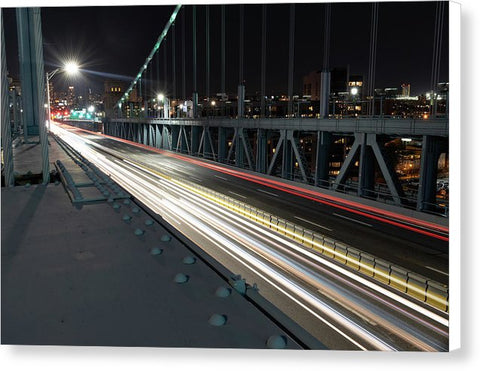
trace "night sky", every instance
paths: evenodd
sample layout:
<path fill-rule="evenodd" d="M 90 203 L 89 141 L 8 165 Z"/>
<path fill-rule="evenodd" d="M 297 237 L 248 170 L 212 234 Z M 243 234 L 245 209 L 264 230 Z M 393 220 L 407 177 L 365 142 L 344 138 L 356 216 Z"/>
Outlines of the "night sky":
<path fill-rule="evenodd" d="M 60 87 L 71 84 L 82 89 L 89 87 L 101 93 L 105 78 L 123 79 L 129 83 L 138 72 L 174 9 L 173 5 L 161 6 L 55 7 L 42 8 L 45 66 L 47 71 L 52 70 L 69 58 L 80 61 L 83 72 L 75 81 L 67 80 L 65 75 L 59 74 L 54 79 L 54 85 Z M 435 2 L 380 2 L 379 12 L 376 87 L 398 87 L 403 83 L 410 83 L 413 95 L 430 90 L 435 16 Z M 351 73 L 367 75 L 369 59 L 371 3 L 333 3 L 331 15 L 331 34 L 330 67 L 344 67 L 349 63 Z M 324 3 L 297 3 L 296 8 L 294 94 L 301 94 L 303 76 L 323 66 Z M 269 4 L 267 10 L 267 61 L 266 90 L 267 95 L 287 92 L 288 70 L 289 4 Z M 260 91 L 261 34 L 261 4 L 245 5 L 245 38 L 244 73 L 247 95 Z M 239 20 L 239 5 L 226 5 L 226 92 L 235 93 L 239 78 L 238 66 Z M 192 6 L 187 6 L 179 12 L 176 24 L 176 91 L 181 96 L 182 64 L 181 44 L 183 12 L 186 11 L 186 93 L 191 96 L 192 58 Z M 220 91 L 220 5 L 210 5 L 210 26 L 211 74 L 210 91 L 212 95 Z M 11 75 L 18 77 L 18 58 L 15 10 L 7 7 L 3 10 L 8 68 Z M 198 89 L 201 96 L 205 91 L 205 6 L 197 5 L 197 63 Z M 448 81 L 448 3 L 445 10 L 440 81 Z M 171 35 L 167 41 L 167 72 L 172 72 Z M 160 76 L 163 80 L 163 46 L 160 50 Z"/>

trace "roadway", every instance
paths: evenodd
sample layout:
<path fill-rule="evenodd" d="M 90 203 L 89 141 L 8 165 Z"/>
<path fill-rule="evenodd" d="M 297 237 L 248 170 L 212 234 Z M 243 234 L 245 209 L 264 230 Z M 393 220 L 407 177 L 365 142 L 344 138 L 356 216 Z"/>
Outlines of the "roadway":
<path fill-rule="evenodd" d="M 297 244 L 241 216 L 235 215 L 210 201 L 183 189 L 175 179 L 181 178 L 197 182 L 277 215 L 336 238 L 363 250 L 359 245 L 380 244 L 384 246 L 400 245 L 407 250 L 421 245 L 424 254 L 433 254 L 435 245 L 439 240 L 432 231 L 422 235 L 390 224 L 384 225 L 367 217 L 328 205 L 230 175 L 185 160 L 180 156 L 167 156 L 125 143 L 69 127 L 67 131 L 58 131 L 65 140 L 107 173 L 135 197 L 232 271 L 241 274 L 250 283 L 256 282 L 265 297 L 332 349 L 431 350 L 448 350 L 448 316 L 432 308 L 387 290 L 380 285 L 360 277 L 301 247 Z M 440 254 L 434 259 L 429 258 L 428 264 L 439 270 L 444 268 L 432 260 L 442 261 Z M 419 264 L 413 254 L 403 261 Z"/>
<path fill-rule="evenodd" d="M 391 224 L 391 218 L 359 212 L 345 201 L 339 200 L 320 202 L 316 199 L 304 198 L 296 192 L 292 194 L 290 188 L 285 188 L 275 180 L 267 183 L 261 177 L 238 175 L 238 169 L 233 169 L 228 166 L 221 166 L 184 155 L 162 151 L 165 155 L 137 146 L 103 136 L 91 136 L 91 133 L 78 131 L 78 135 L 85 135 L 94 142 L 116 151 L 120 154 L 164 173 L 196 183 L 256 207 L 267 212 L 349 245 L 443 284 L 448 284 L 448 234 L 416 226 L 413 230 L 409 229 L 413 222 Z"/>

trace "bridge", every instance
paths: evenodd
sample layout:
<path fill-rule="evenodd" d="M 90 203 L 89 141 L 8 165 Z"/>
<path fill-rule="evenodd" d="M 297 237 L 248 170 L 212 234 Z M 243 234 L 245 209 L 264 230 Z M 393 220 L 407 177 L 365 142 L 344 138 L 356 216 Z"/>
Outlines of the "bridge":
<path fill-rule="evenodd" d="M 266 41 L 268 5 L 261 5 L 261 90 L 256 99 L 249 99 L 244 77 L 245 5 L 231 5 L 239 11 L 238 55 L 239 75 L 236 95 L 226 92 L 226 10 L 231 6 L 219 5 L 219 19 L 211 19 L 210 6 L 172 6 L 170 17 L 134 78 L 101 122 L 74 119 L 52 120 L 47 85 L 52 75 L 44 71 L 40 8 L 17 8 L 22 97 L 7 89 L 6 52 L 2 41 L 2 284 L 2 303 L 10 303 L 12 310 L 2 310 L 2 319 L 13 325 L 2 326 L 2 339 L 11 344 L 36 344 L 392 350 L 448 351 L 449 309 L 449 251 L 448 200 L 438 196 L 438 165 L 441 154 L 448 158 L 449 121 L 448 109 L 440 113 L 438 100 L 431 98 L 428 117 L 384 115 L 383 97 L 375 91 L 376 43 L 379 4 L 372 4 L 369 72 L 362 101 L 350 89 L 344 112 L 331 90 L 330 50 L 331 4 L 324 5 L 324 54 L 318 114 L 305 113 L 300 106 L 313 104 L 294 94 L 295 41 L 304 36 L 295 34 L 295 4 L 289 5 L 289 26 L 287 95 L 277 106 L 266 94 Z M 401 175 L 390 148 L 412 142 L 417 144 L 420 164 L 415 188 Z M 211 84 L 210 26 L 220 24 L 220 93 L 212 94 Z M 198 91 L 197 33 L 205 34 L 205 92 Z M 23 303 L 15 294 L 19 289 L 27 292 L 29 304 L 38 311 L 18 314 Z M 440 38 L 444 3 L 436 4 L 435 46 Z M 432 65 L 432 98 L 438 96 L 438 62 Z M 60 311 L 40 302 L 42 294 L 59 302 Z M 193 72 L 191 93 L 186 91 L 187 63 Z M 198 30 L 198 9 L 203 10 L 205 30 Z M 32 269 L 31 253 L 45 267 Z M 167 50 L 171 52 L 171 76 L 167 76 Z M 50 293 L 53 287 L 63 293 L 67 300 Z M 439 58 L 442 49 L 434 47 L 434 62 Z M 24 337 L 17 330 L 29 323 Z M 186 45 L 186 33 L 192 35 L 192 45 Z M 45 247 L 39 252 L 31 248 L 37 243 Z M 177 80 L 176 66 L 181 65 L 181 79 Z M 27 226 L 28 233 L 19 233 L 20 226 Z M 191 50 L 192 59 L 187 61 L 186 48 Z M 126 287 L 125 298 L 118 288 Z M 38 279 L 32 290 L 30 281 Z"/>

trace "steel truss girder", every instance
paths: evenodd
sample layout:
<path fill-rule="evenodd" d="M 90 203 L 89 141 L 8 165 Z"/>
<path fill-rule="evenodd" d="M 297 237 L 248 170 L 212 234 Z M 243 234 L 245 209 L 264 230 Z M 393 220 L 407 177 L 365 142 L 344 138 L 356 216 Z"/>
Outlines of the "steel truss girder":
<path fill-rule="evenodd" d="M 143 123 L 162 124 L 198 127 L 207 126 L 211 128 L 242 128 L 246 130 L 260 129 L 271 130 L 282 130 L 282 129 L 306 132 L 314 132 L 321 131 L 335 133 L 358 133 L 381 134 L 399 136 L 414 136 L 429 135 L 443 137 L 449 137 L 449 120 L 446 118 L 434 118 L 426 120 L 420 119 L 413 119 L 375 118 L 363 117 L 359 118 L 326 119 L 308 118 L 261 118 L 253 120 L 249 118 L 239 118 L 234 120 L 227 118 L 201 118 L 191 119 L 187 118 L 173 119 L 144 119 L 140 118 L 122 119 L 112 119 L 113 121 L 122 122 Z"/>
<path fill-rule="evenodd" d="M 292 155 L 294 155 L 299 167 L 303 182 L 308 183 L 308 179 L 305 161 L 298 147 L 297 142 L 294 136 L 294 130 L 284 130 L 280 130 L 280 137 L 275 149 L 274 155 L 268 167 L 267 175 L 271 175 L 279 156 L 281 149 L 282 151 L 282 178 L 290 178 L 293 173 L 293 168 Z"/>
<path fill-rule="evenodd" d="M 216 156 L 214 145 L 209 128 L 210 127 L 203 127 L 203 129 L 200 140 L 198 150 L 198 154 L 202 153 L 203 157 L 205 158 L 210 157 L 215 161 L 216 161 L 217 155 Z M 207 152 L 209 150 L 212 152 Z"/>
<path fill-rule="evenodd" d="M 190 151 L 189 139 L 186 131 L 185 126 L 181 126 L 179 132 L 178 136 L 175 150 L 178 152 L 191 154 Z"/>
<path fill-rule="evenodd" d="M 373 190 L 373 183 L 372 178 L 374 175 L 374 160 L 376 159 L 382 174 L 395 204 L 400 205 L 403 195 L 403 191 L 399 183 L 394 170 L 386 161 L 384 157 L 381 149 L 377 141 L 376 134 L 360 133 L 362 134 L 355 134 L 355 139 L 351 149 L 348 154 L 333 184 L 333 189 L 338 190 L 339 186 L 345 183 L 348 172 L 352 166 L 358 150 L 360 150 L 359 163 L 359 173 L 358 196 L 365 196 L 367 192 Z"/>
<path fill-rule="evenodd" d="M 417 210 L 422 211 L 430 209 L 436 202 L 436 194 L 437 190 L 436 185 L 437 179 L 438 161 L 439 157 L 442 152 L 447 152 L 448 142 L 445 138 L 443 138 L 432 136 L 423 136 L 422 151 L 421 157 L 419 186 L 417 200 Z"/>
<path fill-rule="evenodd" d="M 247 162 L 250 169 L 255 170 L 253 157 L 254 158 L 249 139 L 248 135 L 241 126 L 240 128 L 235 128 L 231 146 L 229 150 L 227 158 L 227 162 L 231 161 L 230 160 L 234 149 L 235 151 L 235 161 L 236 165 L 243 168 L 244 166 L 244 157 L 246 157 Z"/>

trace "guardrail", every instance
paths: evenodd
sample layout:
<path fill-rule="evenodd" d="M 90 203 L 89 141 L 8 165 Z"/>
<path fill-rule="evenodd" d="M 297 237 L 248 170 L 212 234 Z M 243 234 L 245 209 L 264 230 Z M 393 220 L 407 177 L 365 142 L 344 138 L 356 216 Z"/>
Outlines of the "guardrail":
<path fill-rule="evenodd" d="M 230 197 L 207 188 L 184 180 L 169 179 L 174 182 L 233 211 L 269 228 L 326 257 L 334 260 L 362 274 L 370 277 L 397 290 L 447 313 L 449 309 L 449 295 L 448 286 L 444 285 L 389 262 L 366 253 L 328 237 L 266 212 Z"/>

